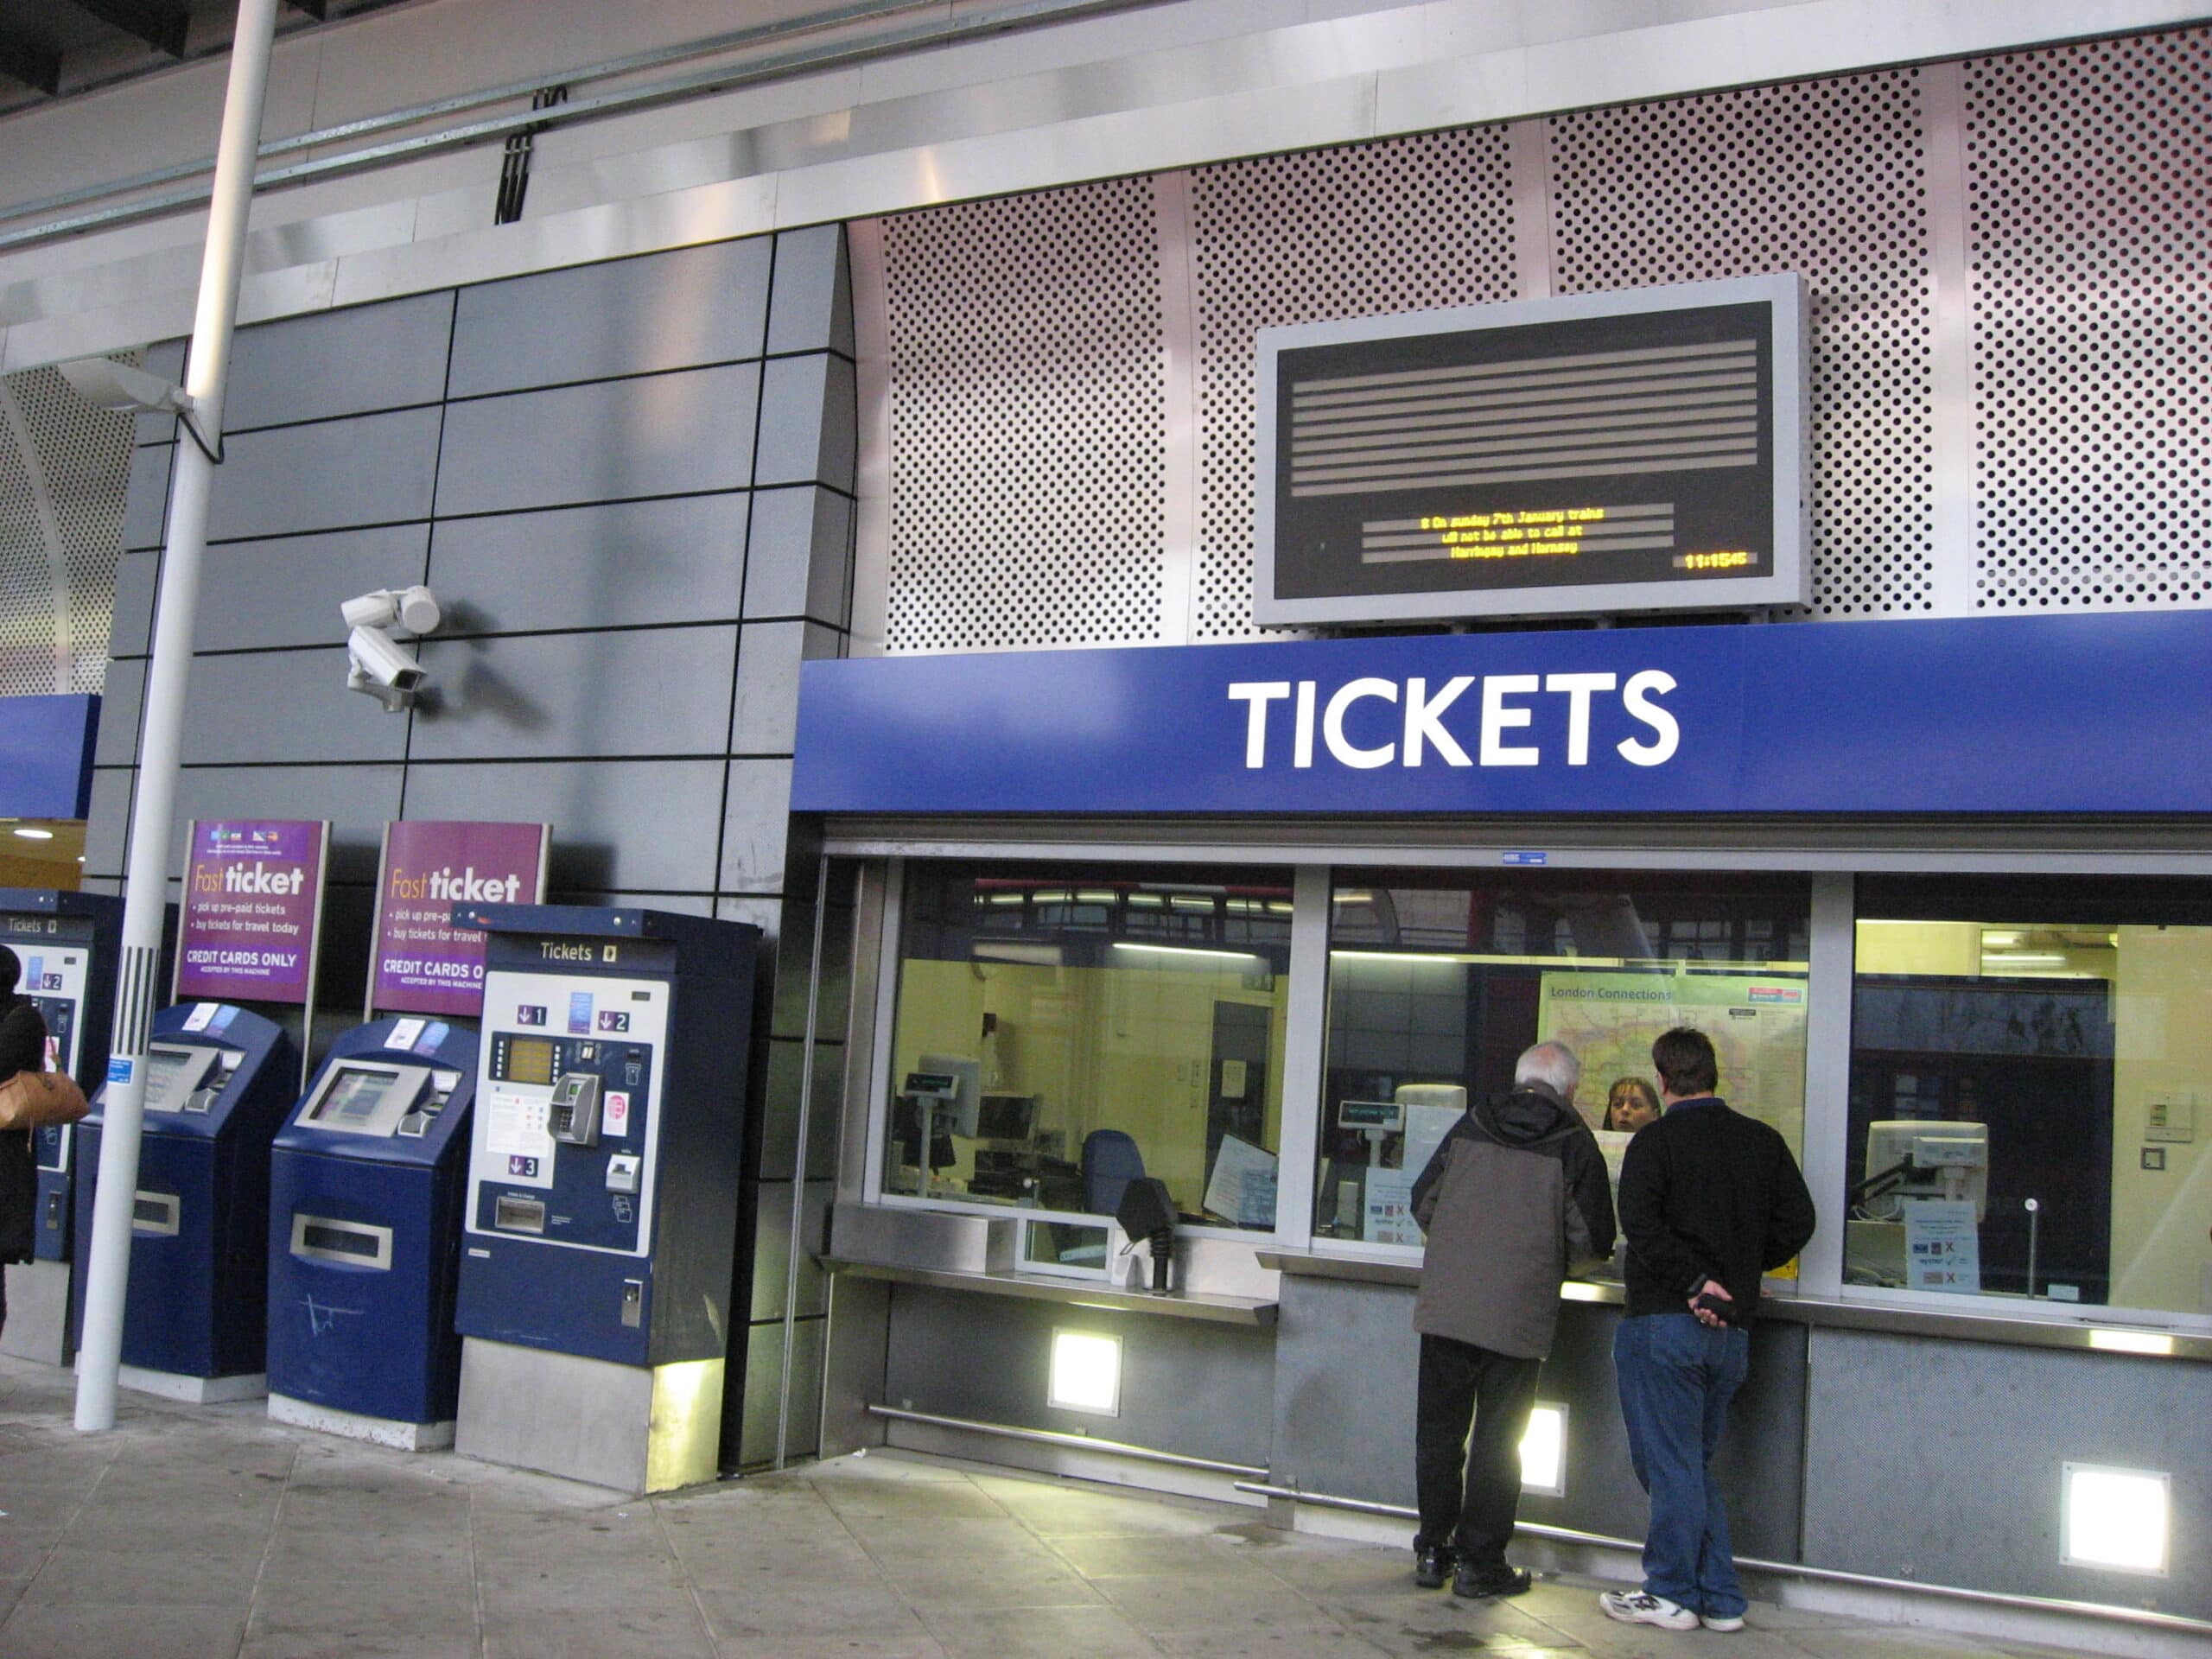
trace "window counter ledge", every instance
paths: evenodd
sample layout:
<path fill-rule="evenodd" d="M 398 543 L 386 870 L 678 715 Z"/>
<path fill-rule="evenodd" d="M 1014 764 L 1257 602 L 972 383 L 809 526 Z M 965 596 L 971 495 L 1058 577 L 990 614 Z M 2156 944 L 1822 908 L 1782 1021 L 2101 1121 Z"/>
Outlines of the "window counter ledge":
<path fill-rule="evenodd" d="M 884 1281 L 1055 1302 L 1074 1306 L 1256 1327 L 1271 1327 L 1275 1324 L 1278 1305 L 1274 1301 L 1187 1292 L 1152 1293 L 1126 1291 L 1104 1283 L 989 1270 L 963 1270 L 825 1256 L 820 1264 L 830 1273 Z"/>

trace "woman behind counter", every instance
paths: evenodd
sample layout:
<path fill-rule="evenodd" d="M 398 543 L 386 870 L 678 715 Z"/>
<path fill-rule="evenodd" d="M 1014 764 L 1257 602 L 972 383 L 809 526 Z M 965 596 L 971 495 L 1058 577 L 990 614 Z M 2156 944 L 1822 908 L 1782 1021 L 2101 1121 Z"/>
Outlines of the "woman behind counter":
<path fill-rule="evenodd" d="M 0 1131 L 0 1265 L 32 1260 L 35 1200 L 35 1178 L 29 1130 Z M 30 999 L 16 991 L 22 971 L 21 959 L 9 948 L 0 945 L 0 1084 L 21 1071 L 45 1070 L 47 1033 L 43 1018 Z M 0 1267 L 0 1328 L 4 1328 L 6 1310 L 4 1268 Z"/>
<path fill-rule="evenodd" d="M 1605 1130 L 1631 1133 L 1656 1120 L 1661 1115 L 1660 1103 L 1653 1086 L 1643 1078 L 1630 1076 L 1616 1079 L 1608 1090 L 1607 1103 L 1601 1128 Z"/>

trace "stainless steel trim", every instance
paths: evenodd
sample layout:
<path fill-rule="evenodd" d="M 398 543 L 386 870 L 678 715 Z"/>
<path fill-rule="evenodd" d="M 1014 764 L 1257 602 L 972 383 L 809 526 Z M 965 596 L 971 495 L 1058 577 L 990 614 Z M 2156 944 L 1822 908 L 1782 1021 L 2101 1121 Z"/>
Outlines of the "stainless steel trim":
<path fill-rule="evenodd" d="M 798 1116 L 795 1140 L 791 1220 L 786 1244 L 786 1272 L 774 1467 L 780 1471 L 786 1465 L 791 1395 L 806 1189 L 809 1173 L 809 1147 L 823 949 L 830 893 L 830 859 L 826 853 L 818 859 L 800 1080 L 797 1106 Z"/>
<path fill-rule="evenodd" d="M 954 1271 L 828 1256 L 821 1263 L 830 1273 L 944 1289 L 1001 1295 L 1122 1313 L 1135 1313 L 1257 1328 L 1273 1327 L 1279 1306 L 1274 1301 L 1176 1292 L 1163 1295 L 1115 1290 L 1108 1285 L 988 1272 Z"/>
<path fill-rule="evenodd" d="M 990 12 L 938 15 L 923 23 L 885 29 L 863 37 L 722 66 L 543 109 L 530 109 L 260 171 L 253 182 L 257 193 L 484 143 L 526 129 L 537 132 L 649 108 L 671 101 L 863 64 L 906 53 L 943 49 L 1014 29 L 1062 22 L 1127 8 L 1136 0 L 1026 0 Z M 0 236 L 0 251 L 194 207 L 208 199 L 207 188 L 195 188 L 143 196 L 106 208 L 36 224 Z M 559 71 L 536 84 L 556 84 Z"/>
<path fill-rule="evenodd" d="M 855 856 L 1199 862 L 1498 868 L 1503 852 L 1543 849 L 1553 868 L 1947 873 L 2212 875 L 2212 824 L 2185 819 L 1978 820 L 1763 819 L 1737 816 L 1704 819 L 1497 817 L 1299 819 L 1265 816 L 1071 818 L 949 816 L 928 818 L 830 817 L 823 826 L 830 851 Z"/>
<path fill-rule="evenodd" d="M 1760 1318 L 1821 1328 L 2107 1354 L 2119 1357 L 2212 1362 L 2212 1332 L 2174 1330 L 2120 1319 L 2031 1318 L 1983 1307 L 1955 1313 L 1832 1295 L 1770 1291 L 1760 1304 Z M 1412 1261 L 1264 1249 L 1256 1254 L 1261 1266 L 1294 1278 L 1316 1278 L 1402 1287 L 1418 1285 L 1421 1268 Z M 1622 1306 L 1625 1288 L 1617 1281 L 1569 1280 L 1560 1288 L 1562 1301 Z"/>
<path fill-rule="evenodd" d="M 1265 1478 L 1268 1470 L 1169 1452 L 1129 1444 L 1050 1431 L 1035 1430 L 872 1404 L 866 1408 L 871 1414 L 893 1421 L 910 1422 L 1116 1456 L 1236 1477 Z M 1250 1490 L 1244 1481 L 1238 1481 L 1238 1490 Z"/>
<path fill-rule="evenodd" d="M 1290 964 L 1285 1009 L 1284 1071 L 1281 1082 L 1275 1240 L 1284 1249 L 1304 1249 L 1311 1241 L 1318 1160 L 1319 1111 L 1291 1109 L 1291 1103 L 1320 1102 L 1324 1093 L 1328 1014 L 1327 946 L 1330 912 L 1329 870 L 1323 865 L 1300 866 L 1294 874 Z"/>
<path fill-rule="evenodd" d="M 849 650 L 856 658 L 884 654 L 888 623 L 893 430 L 887 283 L 882 219 L 871 218 L 848 222 L 846 232 L 855 337 L 858 442 L 855 474 L 856 517 Z"/>
<path fill-rule="evenodd" d="M 1808 1189 L 1817 1194 L 1841 1194 L 1849 1184 L 1846 1172 L 1851 1060 L 1851 989 L 1853 984 L 1855 933 L 1853 882 L 1848 874 L 1825 873 L 1812 878 L 1802 1135 L 1797 1154 Z M 1800 1255 L 1800 1289 L 1816 1294 L 1834 1294 L 1842 1281 L 1843 1230 L 1840 1205 L 1817 1204 L 1815 1234 Z"/>
<path fill-rule="evenodd" d="M 526 81 L 508 83 L 261 143 L 256 153 L 260 159 L 326 146 L 515 99 L 528 98 L 548 86 L 574 86 L 745 48 L 788 36 L 813 33 L 932 5 L 931 0 L 877 0 L 753 27 L 574 69 L 550 71 Z M 25 218 L 212 172 L 215 158 L 207 156 L 121 179 L 0 207 L 0 219 Z"/>
<path fill-rule="evenodd" d="M 313 1260 L 387 1271 L 391 1268 L 393 1250 L 393 1229 L 388 1225 L 367 1224 L 294 1211 L 289 1245 L 291 1255 Z M 373 1242 L 375 1248 L 368 1255 L 308 1243 L 308 1233 L 315 1229 L 334 1230 L 365 1237 Z"/>
<path fill-rule="evenodd" d="M 1736 1566 L 1752 1572 L 1909 1595 L 1919 1595 L 2124 1624 L 2195 1636 L 2212 1636 L 2212 1621 L 2113 1605 L 1885 1578 L 1808 1565 L 1738 1555 Z M 1304 1491 L 1265 1482 L 1239 1482 L 1236 1490 L 1266 1498 L 1418 1522 L 1418 1511 L 1409 1507 Z M 1641 1553 L 1642 1541 L 1539 1523 L 1518 1522 L 1515 1530 L 1521 1535 L 1592 1548 Z"/>

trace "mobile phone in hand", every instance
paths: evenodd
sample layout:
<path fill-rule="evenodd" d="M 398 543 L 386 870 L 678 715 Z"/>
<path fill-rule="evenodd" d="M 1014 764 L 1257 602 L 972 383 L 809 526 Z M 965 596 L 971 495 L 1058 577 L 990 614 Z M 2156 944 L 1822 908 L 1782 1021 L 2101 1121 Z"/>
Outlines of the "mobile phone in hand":
<path fill-rule="evenodd" d="M 1726 1297 L 1714 1294 L 1710 1288 L 1700 1291 L 1692 1300 L 1691 1306 L 1695 1310 L 1710 1313 L 1725 1324 L 1735 1324 L 1737 1311 L 1735 1303 Z"/>

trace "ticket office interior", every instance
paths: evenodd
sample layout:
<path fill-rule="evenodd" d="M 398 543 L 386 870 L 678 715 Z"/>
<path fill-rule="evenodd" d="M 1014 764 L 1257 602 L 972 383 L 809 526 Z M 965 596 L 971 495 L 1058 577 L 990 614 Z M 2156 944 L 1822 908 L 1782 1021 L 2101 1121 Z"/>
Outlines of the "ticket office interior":
<path fill-rule="evenodd" d="M 882 972 L 892 1017 L 868 1121 L 875 1203 L 978 1215 L 1020 1209 L 1075 1228 L 1110 1214 L 1118 1177 L 1164 1179 L 1187 1231 L 1282 1248 L 1414 1259 L 1421 1239 L 1406 1211 L 1411 1180 L 1465 1102 L 1508 1088 L 1517 1053 L 1536 1040 L 1567 1040 L 1584 1061 L 1580 1106 L 1617 1168 L 1628 1136 L 1602 1122 L 1608 1084 L 1649 1075 L 1649 1041 L 1675 1022 L 1707 1029 L 1719 1050 L 1723 1094 L 1783 1132 L 1815 1180 L 1823 1230 L 1802 1267 L 1802 1289 L 1911 1305 L 1966 1298 L 2035 1318 L 2105 1306 L 2181 1330 L 2212 1329 L 2212 1162 L 2201 1156 L 2212 1071 L 2212 892 L 2188 875 L 1752 870 L 1736 857 L 1610 868 L 1594 854 L 1577 868 L 1262 867 L 989 859 L 899 861 Z M 1294 1014 L 1301 981 L 1322 1018 Z"/>

